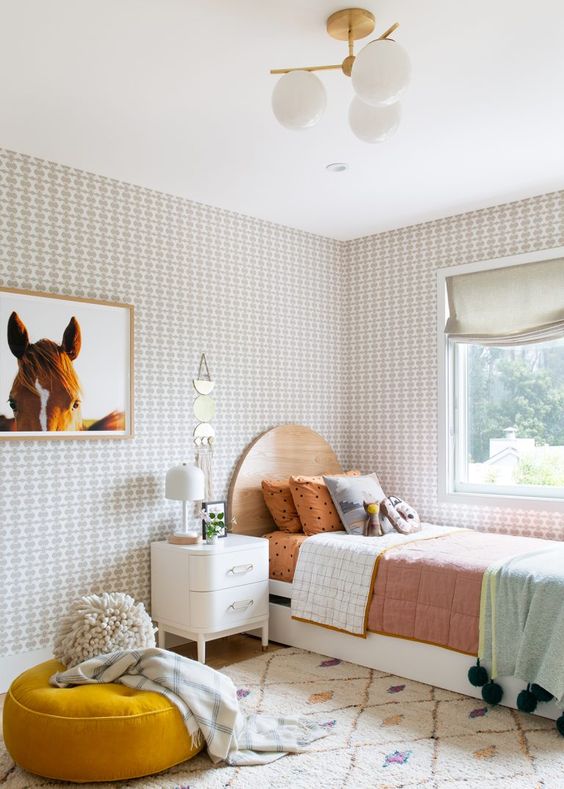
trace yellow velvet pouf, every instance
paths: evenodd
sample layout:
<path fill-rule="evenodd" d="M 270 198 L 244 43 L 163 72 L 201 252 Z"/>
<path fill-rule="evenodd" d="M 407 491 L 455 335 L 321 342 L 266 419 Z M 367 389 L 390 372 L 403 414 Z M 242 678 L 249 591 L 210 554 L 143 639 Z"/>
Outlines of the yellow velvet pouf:
<path fill-rule="evenodd" d="M 64 668 L 57 660 L 51 660 L 26 671 L 13 682 L 4 703 L 3 724 L 5 744 L 14 761 L 27 771 L 49 778 L 77 782 L 124 780 L 156 773 L 195 756 L 202 749 L 193 744 L 177 708 L 163 696 L 157 693 L 133 689 L 117 684 L 86 685 L 69 688 L 55 688 L 49 685 L 49 676 Z"/>

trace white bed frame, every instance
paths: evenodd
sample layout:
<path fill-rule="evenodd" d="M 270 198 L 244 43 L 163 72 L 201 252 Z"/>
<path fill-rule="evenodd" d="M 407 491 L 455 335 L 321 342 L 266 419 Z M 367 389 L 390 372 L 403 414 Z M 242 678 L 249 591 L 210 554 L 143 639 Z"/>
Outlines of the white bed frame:
<path fill-rule="evenodd" d="M 476 698 L 481 699 L 480 688 L 474 688 L 467 680 L 468 669 L 476 663 L 474 658 L 448 649 L 402 638 L 369 633 L 364 639 L 292 619 L 290 604 L 293 584 L 275 580 L 269 580 L 270 602 L 269 636 L 271 641 L 315 652 Z M 313 475 L 323 473 L 338 473 L 342 470 L 331 448 L 323 438 L 307 427 L 291 424 L 274 428 L 258 437 L 245 451 L 232 478 L 229 495 L 229 512 L 236 517 L 238 526 L 234 530 L 244 534 L 262 535 L 273 530 L 274 525 L 264 504 L 260 483 L 263 478 L 283 479 L 296 474 Z M 516 699 L 519 692 L 524 689 L 525 683 L 512 677 L 499 679 L 504 691 L 502 705 L 516 709 Z M 535 714 L 554 720 L 563 714 L 554 702 L 539 704 Z"/>
<path fill-rule="evenodd" d="M 479 699 L 481 695 L 480 688 L 473 687 L 467 680 L 468 669 L 477 662 L 474 658 L 454 651 L 416 641 L 370 633 L 363 639 L 292 619 L 290 605 L 293 584 L 270 579 L 269 590 L 271 595 L 269 629 L 270 640 L 282 644 L 300 648 L 375 669 Z M 516 700 L 518 693 L 524 689 L 525 683 L 512 677 L 499 679 L 504 691 L 502 705 L 517 709 Z M 538 704 L 535 714 L 555 720 L 563 713 L 554 702 Z M 277 602 L 280 598 L 285 600 L 284 604 Z"/>

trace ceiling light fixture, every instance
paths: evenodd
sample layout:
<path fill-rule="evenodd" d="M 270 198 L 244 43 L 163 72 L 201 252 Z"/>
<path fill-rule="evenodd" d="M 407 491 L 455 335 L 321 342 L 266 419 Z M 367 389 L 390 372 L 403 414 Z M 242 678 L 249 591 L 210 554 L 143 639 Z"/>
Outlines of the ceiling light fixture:
<path fill-rule="evenodd" d="M 343 162 L 336 162 L 327 164 L 325 169 L 330 172 L 335 173 L 339 173 L 348 170 L 348 164 Z"/>
<path fill-rule="evenodd" d="M 348 54 L 341 64 L 278 69 L 272 69 L 270 73 L 283 75 L 274 88 L 272 99 L 272 106 L 275 117 L 285 127 L 292 130 L 301 130 L 315 125 L 323 114 L 326 104 L 325 87 L 313 71 L 340 70 L 351 79 L 355 94 L 349 110 L 349 124 L 354 134 L 363 141 L 372 143 L 381 142 L 396 132 L 400 119 L 400 107 L 398 100 L 408 84 L 410 75 L 410 63 L 406 52 L 400 45 L 389 37 L 400 25 L 396 22 L 377 39 L 369 43 L 355 57 L 354 52 L 354 41 L 370 35 L 375 28 L 375 17 L 369 10 L 358 8 L 350 8 L 336 12 L 327 19 L 327 32 L 335 39 L 348 41 Z"/>

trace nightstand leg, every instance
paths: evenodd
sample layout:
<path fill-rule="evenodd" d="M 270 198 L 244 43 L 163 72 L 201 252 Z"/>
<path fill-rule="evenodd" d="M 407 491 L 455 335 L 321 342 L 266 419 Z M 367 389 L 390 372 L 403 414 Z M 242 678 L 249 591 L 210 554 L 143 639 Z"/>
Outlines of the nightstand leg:
<path fill-rule="evenodd" d="M 262 648 L 264 652 L 268 647 L 269 640 L 268 637 L 268 620 L 262 627 Z"/>
<path fill-rule="evenodd" d="M 206 659 L 205 650 L 205 637 L 202 635 L 197 635 L 197 657 L 198 661 L 205 664 Z"/>
<path fill-rule="evenodd" d="M 158 632 L 157 636 L 158 640 L 157 642 L 159 648 L 165 649 L 165 644 L 166 636 L 164 628 L 158 622 L 157 624 L 158 628 Z"/>

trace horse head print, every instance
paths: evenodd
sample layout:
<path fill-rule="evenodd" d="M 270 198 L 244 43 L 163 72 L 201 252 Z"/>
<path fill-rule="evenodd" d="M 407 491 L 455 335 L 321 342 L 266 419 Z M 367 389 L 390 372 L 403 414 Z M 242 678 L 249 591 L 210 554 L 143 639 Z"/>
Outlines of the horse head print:
<path fill-rule="evenodd" d="M 0 286 L 0 445 L 4 439 L 132 438 L 133 390 L 133 306 L 129 305 L 5 288 Z"/>
<path fill-rule="evenodd" d="M 82 339 L 80 327 L 75 317 L 71 318 L 64 332 L 61 344 L 44 338 L 35 343 L 30 343 L 27 329 L 17 313 L 13 311 L 8 321 L 8 346 L 18 361 L 18 371 L 12 385 L 9 397 L 9 404 L 12 410 L 14 421 L 12 429 L 16 431 L 36 432 L 45 431 L 78 431 L 82 429 L 82 419 L 80 407 L 80 384 L 72 363 L 80 353 Z"/>

